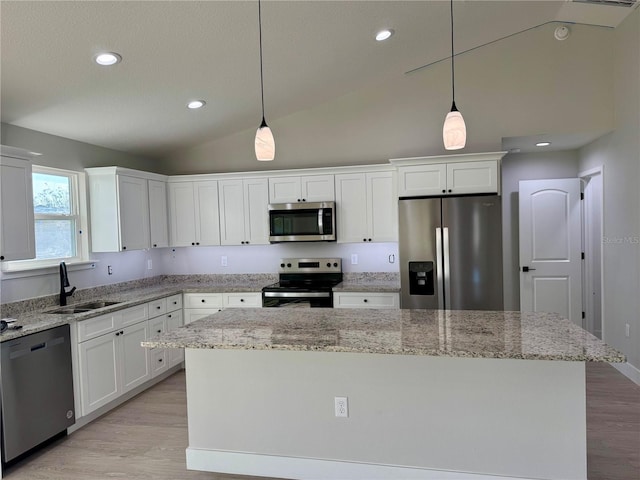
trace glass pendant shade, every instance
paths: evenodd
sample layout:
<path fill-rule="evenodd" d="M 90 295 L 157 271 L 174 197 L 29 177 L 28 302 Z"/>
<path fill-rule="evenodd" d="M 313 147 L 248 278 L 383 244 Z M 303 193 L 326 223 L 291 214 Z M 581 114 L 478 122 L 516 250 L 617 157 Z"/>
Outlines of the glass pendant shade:
<path fill-rule="evenodd" d="M 264 121 L 257 130 L 255 140 L 255 150 L 257 161 L 272 161 L 275 157 L 275 141 L 271 130 Z"/>
<path fill-rule="evenodd" d="M 443 128 L 443 141 L 446 150 L 456 150 L 464 148 L 466 143 L 466 127 L 465 122 L 460 112 L 453 106 L 451 111 L 446 116 Z"/>

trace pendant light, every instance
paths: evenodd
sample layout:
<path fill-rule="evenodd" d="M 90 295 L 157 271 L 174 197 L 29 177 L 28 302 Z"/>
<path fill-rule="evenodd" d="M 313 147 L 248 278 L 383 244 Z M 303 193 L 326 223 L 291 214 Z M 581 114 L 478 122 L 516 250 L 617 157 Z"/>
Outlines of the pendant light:
<path fill-rule="evenodd" d="M 446 116 L 443 128 L 443 137 L 444 145 L 446 150 L 456 150 L 464 148 L 466 143 L 466 126 L 462 115 L 458 110 L 455 103 L 455 86 L 454 63 L 454 41 L 453 6 L 453 0 L 450 0 L 451 36 L 451 67 L 452 89 L 452 103 L 451 110 Z"/>
<path fill-rule="evenodd" d="M 259 20 L 259 34 L 260 56 L 260 69 L 261 91 L 262 121 L 256 133 L 255 140 L 255 150 L 257 161 L 272 161 L 275 156 L 275 141 L 272 133 L 265 120 L 264 109 L 264 97 L 263 74 L 262 47 L 261 18 L 261 2 L 258 0 Z"/>

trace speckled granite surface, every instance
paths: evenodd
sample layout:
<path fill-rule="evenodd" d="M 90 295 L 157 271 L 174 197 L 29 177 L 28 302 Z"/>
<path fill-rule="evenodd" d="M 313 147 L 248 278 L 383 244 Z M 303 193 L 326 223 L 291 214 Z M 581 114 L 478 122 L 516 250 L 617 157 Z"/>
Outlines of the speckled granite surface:
<path fill-rule="evenodd" d="M 623 355 L 587 332 L 555 314 L 507 312 L 416 310 L 294 309 L 229 309 L 142 343 L 147 347 L 182 348 L 267 349 L 307 351 L 343 352 L 509 359 L 619 362 L 627 360 Z"/>
<path fill-rule="evenodd" d="M 400 280 L 399 273 L 391 272 L 366 272 L 362 273 L 343 273 L 343 282 L 333 288 L 333 292 L 400 292 Z"/>
<path fill-rule="evenodd" d="M 9 317 L 17 320 L 16 324 L 23 326 L 22 330 L 5 330 L 0 336 L 0 343 L 9 340 L 57 326 L 87 319 L 161 298 L 178 293 L 220 293 L 243 292 L 260 292 L 264 286 L 277 281 L 277 275 L 261 274 L 257 275 L 199 275 L 163 276 L 77 291 L 68 301 L 70 306 L 91 301 L 113 301 L 119 304 L 88 312 L 73 314 L 53 314 L 48 312 L 59 308 L 57 295 L 51 295 L 3 305 L 0 312 L 3 318 Z"/>

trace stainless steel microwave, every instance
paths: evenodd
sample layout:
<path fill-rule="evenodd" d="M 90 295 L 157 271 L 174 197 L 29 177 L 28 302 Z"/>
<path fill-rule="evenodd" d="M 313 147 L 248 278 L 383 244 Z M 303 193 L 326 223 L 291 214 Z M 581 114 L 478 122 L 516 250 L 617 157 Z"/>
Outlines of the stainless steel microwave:
<path fill-rule="evenodd" d="M 269 239 L 271 243 L 288 242 L 323 241 L 336 241 L 335 202 L 301 202 L 303 203 L 269 204 L 269 224 L 270 232 Z"/>

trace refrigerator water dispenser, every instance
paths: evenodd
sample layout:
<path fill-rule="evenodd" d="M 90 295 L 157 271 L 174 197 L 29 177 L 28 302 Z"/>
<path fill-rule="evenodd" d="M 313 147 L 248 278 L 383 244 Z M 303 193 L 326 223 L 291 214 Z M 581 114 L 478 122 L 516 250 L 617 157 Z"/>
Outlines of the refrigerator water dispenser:
<path fill-rule="evenodd" d="M 421 262 L 409 262 L 409 275 L 410 295 L 434 295 L 434 261 L 423 261 Z"/>

